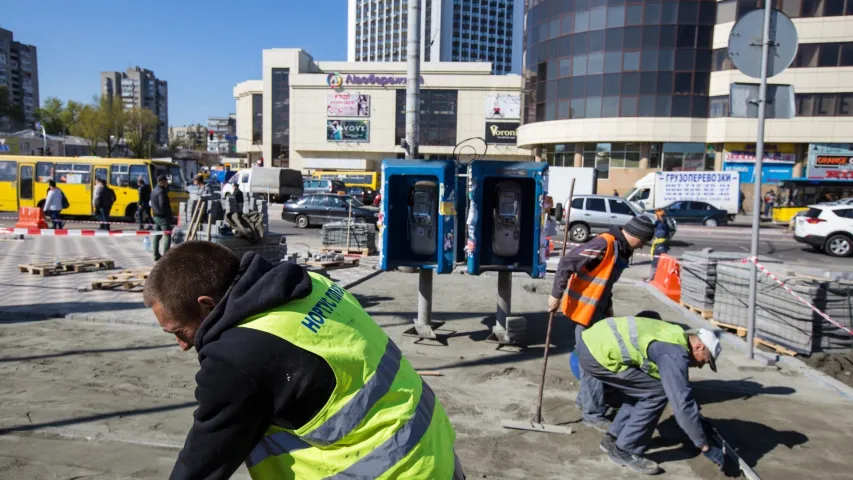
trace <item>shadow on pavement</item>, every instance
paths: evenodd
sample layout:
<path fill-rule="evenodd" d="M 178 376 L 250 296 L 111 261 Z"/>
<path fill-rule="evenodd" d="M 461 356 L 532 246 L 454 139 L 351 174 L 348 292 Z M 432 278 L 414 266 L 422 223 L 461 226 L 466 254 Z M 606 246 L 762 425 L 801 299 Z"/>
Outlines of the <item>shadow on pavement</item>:
<path fill-rule="evenodd" d="M 731 400 L 744 399 L 748 399 L 758 395 L 790 395 L 796 393 L 795 389 L 784 386 L 765 386 L 757 382 L 749 380 L 737 380 L 733 381 L 719 380 L 703 380 L 701 381 L 691 382 L 696 400 L 701 405 L 726 402 Z"/>
<path fill-rule="evenodd" d="M 68 314 L 81 313 L 91 313 L 105 311 L 116 311 L 142 309 L 144 306 L 141 301 L 133 302 L 107 302 L 92 301 L 88 302 L 46 303 L 32 305 L 0 306 L 0 324 L 9 323 L 22 323 L 52 319 L 63 318 Z"/>
<path fill-rule="evenodd" d="M 140 346 L 119 348 L 101 349 L 77 350 L 41 355 L 28 356 L 22 357 L 6 357 L 0 358 L 0 363 L 7 362 L 26 361 L 48 359 L 76 355 L 82 355 L 108 353 L 149 350 L 156 349 L 175 347 L 175 343 L 147 346 Z"/>
<path fill-rule="evenodd" d="M 0 428 L 0 435 L 18 432 L 32 431 L 52 427 L 59 427 L 77 424 L 93 422 L 112 418 L 142 415 L 182 409 L 196 406 L 197 402 L 193 401 L 155 407 L 118 411 L 87 416 L 47 422 L 26 424 Z"/>

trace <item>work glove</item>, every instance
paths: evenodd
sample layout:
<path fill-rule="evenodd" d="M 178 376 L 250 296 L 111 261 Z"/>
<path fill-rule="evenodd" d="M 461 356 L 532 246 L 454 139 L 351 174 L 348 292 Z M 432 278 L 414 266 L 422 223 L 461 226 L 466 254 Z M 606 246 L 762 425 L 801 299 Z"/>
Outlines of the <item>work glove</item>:
<path fill-rule="evenodd" d="M 725 455 L 723 451 L 718 447 L 713 445 L 709 445 L 709 449 L 702 453 L 707 458 L 713 462 L 718 468 L 721 472 L 724 470 L 725 462 Z"/>

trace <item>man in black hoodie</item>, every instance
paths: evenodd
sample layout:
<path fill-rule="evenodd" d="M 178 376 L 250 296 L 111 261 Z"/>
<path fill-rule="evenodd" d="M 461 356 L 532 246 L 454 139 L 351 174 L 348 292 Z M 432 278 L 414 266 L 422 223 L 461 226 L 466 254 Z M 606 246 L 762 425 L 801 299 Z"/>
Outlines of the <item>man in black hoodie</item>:
<path fill-rule="evenodd" d="M 386 474 L 389 478 L 464 479 L 453 449 L 455 434 L 441 404 L 388 337 L 349 293 L 327 279 L 290 262 L 273 265 L 251 252 L 241 260 L 223 246 L 207 242 L 188 242 L 168 251 L 151 271 L 143 297 L 165 331 L 174 335 L 183 351 L 195 347 L 200 360 L 196 393 L 198 404 L 192 427 L 170 478 L 175 479 L 228 479 L 244 460 L 254 479 L 375 478 Z"/>
<path fill-rule="evenodd" d="M 165 238 L 164 254 L 170 249 L 171 243 L 171 222 L 173 215 L 168 194 L 169 180 L 164 174 L 157 177 L 157 185 L 152 192 L 151 203 L 155 231 L 170 232 L 162 234 Z M 155 235 L 152 244 L 155 262 L 162 258 L 159 251 L 160 235 Z"/>

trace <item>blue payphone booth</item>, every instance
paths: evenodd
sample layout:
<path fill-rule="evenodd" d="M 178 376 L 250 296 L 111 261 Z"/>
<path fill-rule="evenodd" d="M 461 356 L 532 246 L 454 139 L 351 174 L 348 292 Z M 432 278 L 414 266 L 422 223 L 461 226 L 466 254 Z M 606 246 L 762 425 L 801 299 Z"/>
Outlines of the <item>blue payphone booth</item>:
<path fill-rule="evenodd" d="M 489 340 L 501 344 L 522 345 L 526 322 L 525 317 L 510 317 L 512 272 L 524 272 L 534 278 L 543 278 L 546 272 L 547 246 L 543 232 L 547 216 L 543 208 L 547 188 L 548 164 L 543 162 L 513 162 L 482 160 L 471 161 L 468 171 L 468 207 L 466 225 L 467 239 L 466 243 L 467 273 L 473 275 L 488 271 L 498 271 L 498 292 L 497 321 Z"/>
<path fill-rule="evenodd" d="M 454 266 L 456 243 L 456 165 L 452 160 L 420 160 L 386 159 L 382 164 L 381 207 L 381 243 L 380 264 L 383 271 L 393 270 L 400 266 L 433 269 L 439 274 L 452 273 Z"/>

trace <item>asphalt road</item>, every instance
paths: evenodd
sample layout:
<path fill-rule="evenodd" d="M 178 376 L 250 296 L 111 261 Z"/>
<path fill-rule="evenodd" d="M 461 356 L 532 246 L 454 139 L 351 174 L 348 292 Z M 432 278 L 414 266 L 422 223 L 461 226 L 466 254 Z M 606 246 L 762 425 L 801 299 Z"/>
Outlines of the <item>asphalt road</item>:
<path fill-rule="evenodd" d="M 785 262 L 829 270 L 853 270 L 853 257 L 843 258 L 835 258 L 814 250 L 810 247 L 795 241 L 791 235 L 782 233 L 781 229 L 771 228 L 763 228 L 760 236 L 759 251 L 761 255 L 771 255 Z M 721 251 L 743 252 L 745 256 L 749 254 L 751 230 L 747 227 L 725 227 L 711 228 L 690 226 L 680 227 L 672 243 L 672 255 L 679 255 L 688 250 L 699 250 L 706 247 Z M 292 252 L 304 251 L 305 247 L 315 250 L 321 246 L 320 227 L 312 227 L 305 229 L 298 228 L 292 223 L 281 220 L 281 205 L 272 205 L 269 212 L 270 222 L 270 229 L 274 232 L 286 235 Z M 66 222 L 66 229 L 98 229 L 97 221 L 84 222 L 72 220 Z M 0 227 L 13 227 L 15 222 L 13 214 L 0 215 Z M 122 229 L 136 229 L 133 225 L 119 225 L 112 227 Z"/>

